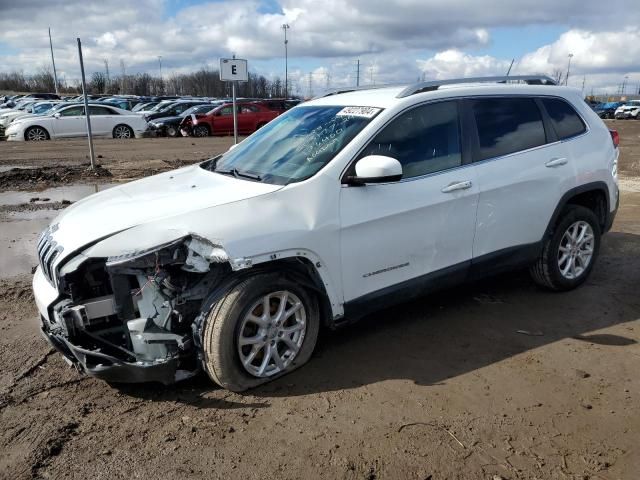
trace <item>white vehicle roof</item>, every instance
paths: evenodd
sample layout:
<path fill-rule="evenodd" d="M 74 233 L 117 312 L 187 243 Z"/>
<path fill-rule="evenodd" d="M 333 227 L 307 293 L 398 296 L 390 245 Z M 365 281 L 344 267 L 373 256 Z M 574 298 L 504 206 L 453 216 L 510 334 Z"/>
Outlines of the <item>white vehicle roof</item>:
<path fill-rule="evenodd" d="M 371 87 L 360 89 L 345 89 L 344 93 L 338 90 L 304 103 L 304 106 L 324 105 L 341 106 L 361 106 L 385 108 L 403 104 L 410 104 L 425 100 L 456 96 L 508 94 L 553 95 L 565 97 L 570 91 L 572 95 L 579 90 L 569 87 L 557 86 L 549 77 L 535 76 L 525 77 L 495 77 L 459 79 L 425 82 L 409 85 L 381 87 Z M 534 84 L 520 83 L 498 83 L 515 80 L 523 81 L 519 79 L 530 79 Z M 547 82 L 540 85 L 540 81 Z"/>

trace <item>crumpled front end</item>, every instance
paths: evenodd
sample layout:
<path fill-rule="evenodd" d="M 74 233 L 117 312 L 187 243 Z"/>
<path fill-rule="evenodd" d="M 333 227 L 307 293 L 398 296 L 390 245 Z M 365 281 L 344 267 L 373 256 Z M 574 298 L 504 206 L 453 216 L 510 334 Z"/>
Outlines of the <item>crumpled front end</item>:
<path fill-rule="evenodd" d="M 117 257 L 95 258 L 77 255 L 56 271 L 52 273 L 45 254 L 34 279 L 34 290 L 42 321 L 42 332 L 54 347 L 63 354 L 68 361 L 87 374 L 112 382 L 136 383 L 153 381 L 168 384 L 190 377 L 200 370 L 193 334 L 193 325 L 207 295 L 230 271 L 228 260 L 223 248 L 193 234 L 161 246 L 143 251 L 134 251 Z M 56 298 L 51 300 L 53 290 Z"/>

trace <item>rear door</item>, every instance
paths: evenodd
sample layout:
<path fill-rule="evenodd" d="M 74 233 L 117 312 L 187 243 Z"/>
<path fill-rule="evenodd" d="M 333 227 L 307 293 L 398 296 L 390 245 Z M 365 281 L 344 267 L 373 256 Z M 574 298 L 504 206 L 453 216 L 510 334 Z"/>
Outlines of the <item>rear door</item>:
<path fill-rule="evenodd" d="M 90 106 L 89 108 L 91 119 L 92 133 L 95 135 L 103 136 L 112 134 L 112 128 L 114 112 L 107 107 L 97 106 Z"/>
<path fill-rule="evenodd" d="M 490 256 L 501 252 L 508 256 L 522 254 L 534 254 L 555 209 L 564 193 L 574 186 L 575 166 L 568 154 L 566 146 L 559 140 L 539 99 L 527 97 L 482 97 L 465 101 L 467 114 L 471 116 L 476 127 L 473 150 L 475 173 L 480 191 L 473 253 L 474 261 L 495 258 Z"/>

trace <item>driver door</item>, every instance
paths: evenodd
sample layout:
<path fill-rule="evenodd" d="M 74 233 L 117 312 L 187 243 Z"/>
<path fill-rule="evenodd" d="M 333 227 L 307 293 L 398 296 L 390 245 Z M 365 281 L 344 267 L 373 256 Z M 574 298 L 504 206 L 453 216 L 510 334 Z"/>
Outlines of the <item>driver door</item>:
<path fill-rule="evenodd" d="M 461 132 L 458 101 L 444 101 L 415 107 L 399 115 L 380 131 L 357 158 L 369 155 L 385 155 L 398 159 L 404 168 L 401 181 L 360 186 L 344 185 L 341 190 L 340 207 L 341 229 L 341 257 L 345 303 L 361 310 L 378 304 L 423 294 L 431 282 L 457 281 L 465 277 L 471 260 L 478 198 L 478 186 L 468 156 L 461 147 Z"/>
<path fill-rule="evenodd" d="M 86 121 L 84 113 L 84 106 L 73 106 L 60 111 L 60 116 L 56 118 L 54 122 L 52 122 L 54 132 L 57 137 L 73 137 L 86 135 Z"/>

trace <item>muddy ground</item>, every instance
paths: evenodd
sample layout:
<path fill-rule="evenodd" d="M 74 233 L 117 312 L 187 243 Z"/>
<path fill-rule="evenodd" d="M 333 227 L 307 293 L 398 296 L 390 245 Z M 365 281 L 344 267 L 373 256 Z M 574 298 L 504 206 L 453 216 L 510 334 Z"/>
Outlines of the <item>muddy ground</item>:
<path fill-rule="evenodd" d="M 613 122 L 622 136 L 622 203 L 613 230 L 603 238 L 600 258 L 588 283 L 573 292 L 556 294 L 537 289 L 523 271 L 444 292 L 374 315 L 339 332 L 325 332 L 310 363 L 291 375 L 246 394 L 234 394 L 217 388 L 204 376 L 171 387 L 147 386 L 116 387 L 76 374 L 39 336 L 27 264 L 0 281 L 0 479 L 44 478 L 113 479 L 145 478 L 260 479 L 268 478 L 421 479 L 638 479 L 640 474 L 640 178 L 640 122 Z M 107 183 L 144 175 L 208 157 L 227 148 L 229 139 L 151 139 L 128 142 L 96 141 L 101 164 L 112 174 L 90 182 Z M 77 190 L 35 190 L 87 181 L 81 176 L 71 180 L 43 178 L 31 181 L 11 180 L 0 194 L 2 225 L 24 222 L 24 229 L 5 228 L 8 242 L 0 255 L 16 259 L 21 245 L 30 243 L 43 213 L 76 194 Z M 37 144 L 0 144 L 0 182 L 7 178 L 6 166 L 74 166 L 85 161 L 86 144 L 74 141 Z"/>

